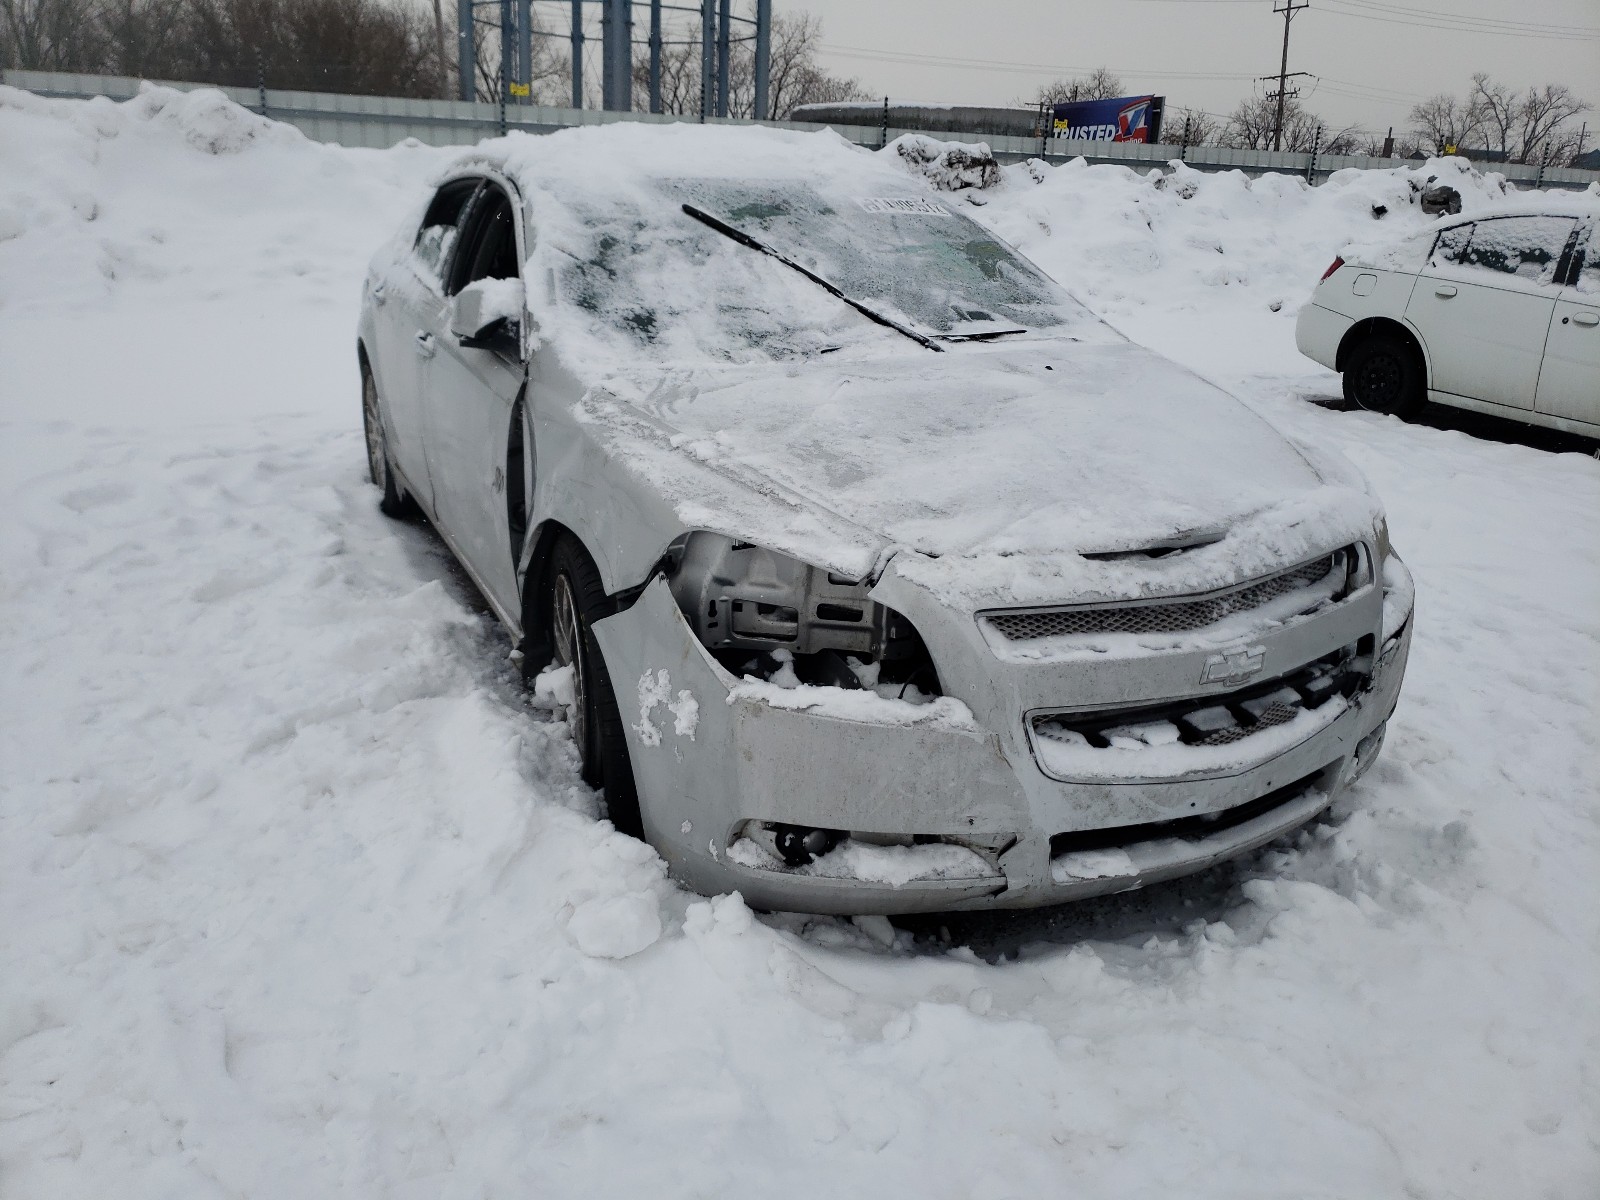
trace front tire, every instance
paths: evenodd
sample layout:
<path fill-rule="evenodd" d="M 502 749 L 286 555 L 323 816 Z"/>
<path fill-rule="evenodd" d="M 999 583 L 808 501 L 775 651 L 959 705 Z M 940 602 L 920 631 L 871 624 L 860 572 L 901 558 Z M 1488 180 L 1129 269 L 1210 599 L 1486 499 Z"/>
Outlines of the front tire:
<path fill-rule="evenodd" d="M 1352 349 L 1343 373 L 1343 391 L 1347 401 L 1363 409 L 1407 419 L 1420 410 L 1425 398 L 1425 385 L 1420 357 L 1413 346 L 1393 334 L 1377 333 L 1365 338 Z"/>
<path fill-rule="evenodd" d="M 379 508 L 385 515 L 396 518 L 407 517 L 410 512 L 409 500 L 396 481 L 387 447 L 386 430 L 374 378 L 370 370 L 362 370 L 363 401 L 363 419 L 370 480 L 381 492 Z"/>
<path fill-rule="evenodd" d="M 548 618 L 556 665 L 573 667 L 572 734 L 578 746 L 585 782 L 603 788 L 609 817 L 619 831 L 642 838 L 642 825 L 636 788 L 622 720 L 606 665 L 592 630 L 592 622 L 605 614 L 606 594 L 596 567 L 575 539 L 563 536 L 551 552 Z"/>

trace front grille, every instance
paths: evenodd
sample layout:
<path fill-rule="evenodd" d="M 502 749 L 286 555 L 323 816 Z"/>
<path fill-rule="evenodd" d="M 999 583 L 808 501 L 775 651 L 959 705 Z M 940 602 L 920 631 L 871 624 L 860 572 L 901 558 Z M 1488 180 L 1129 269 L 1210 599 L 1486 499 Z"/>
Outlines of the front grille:
<path fill-rule="evenodd" d="M 1009 641 L 1025 641 L 1068 636 L 1120 634 L 1156 634 L 1192 631 L 1210 626 L 1232 615 L 1257 609 L 1280 597 L 1323 581 L 1335 571 L 1346 572 L 1349 561 L 1348 551 L 1340 551 L 1284 573 L 1219 594 L 1180 601 L 1124 604 L 1113 607 L 1091 607 L 986 613 L 985 620 Z"/>
<path fill-rule="evenodd" d="M 1367 683 L 1371 659 L 1358 643 L 1319 659 L 1287 675 L 1226 694 L 1192 698 L 1156 706 L 1083 713 L 1040 714 L 1031 723 L 1036 738 L 1084 749 L 1137 749 L 1177 744 L 1206 747 L 1232 744 L 1291 721 L 1305 711 L 1316 711 L 1335 697 L 1351 697 Z"/>

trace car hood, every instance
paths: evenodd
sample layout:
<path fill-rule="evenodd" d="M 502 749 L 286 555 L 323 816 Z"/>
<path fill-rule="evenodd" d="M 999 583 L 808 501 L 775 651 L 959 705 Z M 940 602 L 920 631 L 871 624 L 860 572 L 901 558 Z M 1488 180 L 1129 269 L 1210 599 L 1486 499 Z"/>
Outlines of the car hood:
<path fill-rule="evenodd" d="M 907 550 L 948 576 L 959 564 L 1004 563 L 1001 573 L 1014 578 L 1022 564 L 1054 563 L 1043 591 L 1059 594 L 1064 564 L 1088 566 L 1117 553 L 1177 542 L 1214 542 L 1275 512 L 1304 527 L 1312 510 L 1341 504 L 1302 452 L 1252 409 L 1177 365 L 1131 343 L 1054 342 L 957 346 L 947 354 L 671 371 L 650 381 L 614 381 L 609 393 L 619 404 L 592 407 L 591 416 L 637 437 L 654 430 L 687 470 L 667 470 L 655 454 L 657 481 L 689 502 L 688 520 L 832 567 L 866 551 Z M 752 519 L 751 506 L 726 499 L 729 482 L 778 502 L 778 512 Z M 721 485 L 697 496 L 696 477 L 716 476 Z M 830 538 L 850 544 L 830 552 Z"/>

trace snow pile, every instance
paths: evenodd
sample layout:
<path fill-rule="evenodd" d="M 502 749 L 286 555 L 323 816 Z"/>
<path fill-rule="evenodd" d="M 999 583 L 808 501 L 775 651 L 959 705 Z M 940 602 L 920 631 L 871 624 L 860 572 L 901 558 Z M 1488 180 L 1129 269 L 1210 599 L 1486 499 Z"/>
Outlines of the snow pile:
<path fill-rule="evenodd" d="M 1049 1195 L 1592 1197 L 1600 1180 L 1596 953 L 1600 946 L 1600 695 L 1600 463 L 1298 402 L 1337 381 L 1292 351 L 1292 312 L 1330 258 L 1404 180 L 1195 177 L 1190 199 L 1125 170 L 1063 166 L 989 190 L 984 216 L 1130 333 L 1221 379 L 1303 440 L 1353 456 L 1387 501 L 1394 540 L 1418 578 L 1418 622 L 1410 673 L 1384 756 L 1330 820 L 1207 877 L 1007 927 L 1006 942 L 1035 942 L 1013 963 L 919 946 L 882 923 L 754 917 L 737 897 L 695 898 L 670 885 L 655 854 L 598 820 L 551 686 L 530 700 L 506 660 L 509 647 L 427 529 L 380 518 L 363 459 L 352 328 L 363 268 L 447 152 L 342 150 L 272 133 L 196 145 L 172 104 L 45 104 L 0 88 L 0 651 L 7 668 L 0 694 L 0 1172 L 7 1196 L 1028 1196 Z M 1422 222 L 1405 204 L 1382 224 Z M 211 131 L 255 127 L 236 112 Z"/>
<path fill-rule="evenodd" d="M 1240 171 L 1204 173 L 1179 163 L 1141 173 L 1119 165 L 1089 165 L 1081 158 L 1050 168 L 1036 161 L 1006 167 L 1002 186 L 990 190 L 983 219 L 1118 328 L 1216 379 L 1235 374 L 1238 343 L 1244 339 L 1286 374 L 1304 372 L 1293 338 L 1294 316 L 1332 259 L 1351 243 L 1388 242 L 1437 224 L 1416 203 L 1421 188 L 1445 180 L 1462 194 L 1464 216 L 1505 203 L 1510 197 L 1503 176 L 1479 172 L 1461 158 L 1442 158 L 1404 169 L 1338 171 L 1315 188 L 1299 176 L 1271 174 L 1252 179 Z M 1554 192 L 1567 204 L 1571 193 Z"/>

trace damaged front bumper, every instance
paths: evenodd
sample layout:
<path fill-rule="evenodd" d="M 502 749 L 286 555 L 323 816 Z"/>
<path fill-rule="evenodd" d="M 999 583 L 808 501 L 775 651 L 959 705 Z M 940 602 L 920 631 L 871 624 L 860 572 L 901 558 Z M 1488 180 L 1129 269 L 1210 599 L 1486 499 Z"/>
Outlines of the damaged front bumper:
<path fill-rule="evenodd" d="M 819 913 L 882 914 L 1036 906 L 1136 888 L 1196 871 L 1277 838 L 1314 818 L 1372 764 L 1398 695 L 1409 647 L 1409 578 L 1405 579 L 1405 616 L 1383 631 L 1366 686 L 1297 743 L 1272 742 L 1269 755 L 1227 771 L 1201 770 L 1178 778 L 1064 779 L 1047 774 L 1032 746 L 1026 695 L 1012 719 L 980 721 L 949 698 L 921 707 L 827 688 L 778 690 L 735 679 L 701 646 L 662 579 L 652 581 L 632 606 L 595 624 L 625 724 L 645 833 L 677 878 L 705 894 L 738 891 L 755 907 Z M 778 825 L 842 831 L 849 836 L 814 861 L 795 867 L 776 855 L 760 833 Z"/>

